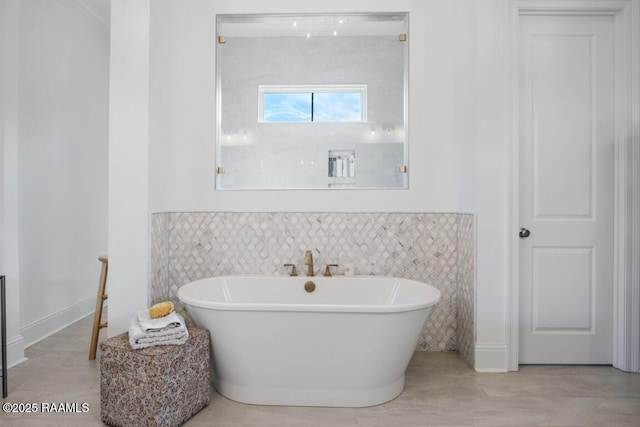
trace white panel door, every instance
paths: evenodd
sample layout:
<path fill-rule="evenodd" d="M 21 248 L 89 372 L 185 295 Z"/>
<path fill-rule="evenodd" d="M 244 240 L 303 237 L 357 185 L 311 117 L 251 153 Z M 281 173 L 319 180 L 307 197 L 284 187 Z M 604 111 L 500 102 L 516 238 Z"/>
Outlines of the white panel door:
<path fill-rule="evenodd" d="M 612 360 L 613 278 L 614 143 L 613 18 L 609 16 L 520 16 L 519 50 L 520 224 L 521 228 L 520 251 L 520 363 L 610 364 Z"/>

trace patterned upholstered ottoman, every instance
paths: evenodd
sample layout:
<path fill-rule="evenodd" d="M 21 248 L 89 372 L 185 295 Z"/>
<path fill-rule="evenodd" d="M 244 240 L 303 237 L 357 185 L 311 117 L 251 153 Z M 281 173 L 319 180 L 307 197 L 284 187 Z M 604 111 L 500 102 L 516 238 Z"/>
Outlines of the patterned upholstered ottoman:
<path fill-rule="evenodd" d="M 183 345 L 169 345 L 133 350 L 128 342 L 128 332 L 104 341 L 101 345 L 102 354 L 100 362 L 101 378 L 101 417 L 103 422 L 109 425 L 118 427 L 153 426 L 179 426 L 210 402 L 210 346 L 208 330 L 192 326 L 189 330 L 189 340 Z"/>

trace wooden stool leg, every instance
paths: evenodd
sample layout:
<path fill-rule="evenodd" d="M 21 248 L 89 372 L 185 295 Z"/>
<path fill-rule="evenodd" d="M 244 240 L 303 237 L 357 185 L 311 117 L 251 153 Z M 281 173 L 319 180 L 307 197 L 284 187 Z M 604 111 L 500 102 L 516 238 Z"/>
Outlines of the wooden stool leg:
<path fill-rule="evenodd" d="M 108 257 L 99 257 L 100 262 L 102 263 L 96 303 L 90 348 L 89 356 L 89 360 L 94 360 L 96 355 L 99 330 L 102 328 L 107 327 L 107 323 L 101 323 L 102 312 L 103 308 L 103 303 L 107 298 L 105 291 L 108 269 Z"/>

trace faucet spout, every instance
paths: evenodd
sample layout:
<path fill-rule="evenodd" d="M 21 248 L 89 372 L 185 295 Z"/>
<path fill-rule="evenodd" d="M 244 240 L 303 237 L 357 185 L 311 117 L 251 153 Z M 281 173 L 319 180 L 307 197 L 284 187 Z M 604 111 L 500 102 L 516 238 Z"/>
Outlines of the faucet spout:
<path fill-rule="evenodd" d="M 307 272 L 307 276 L 314 276 L 313 258 L 312 253 L 309 249 L 305 252 L 304 261 L 304 265 L 308 266 Z"/>

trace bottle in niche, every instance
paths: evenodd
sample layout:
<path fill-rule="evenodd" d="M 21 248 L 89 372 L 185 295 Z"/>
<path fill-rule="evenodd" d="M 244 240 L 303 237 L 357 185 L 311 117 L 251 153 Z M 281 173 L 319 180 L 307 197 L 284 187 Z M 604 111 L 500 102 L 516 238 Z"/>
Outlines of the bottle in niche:
<path fill-rule="evenodd" d="M 351 177 L 355 177 L 355 153 L 352 153 L 349 157 L 348 161 L 349 163 L 349 172 L 348 176 Z"/>
<path fill-rule="evenodd" d="M 330 150 L 328 157 L 328 176 L 334 178 L 355 177 L 355 152 L 351 150 Z"/>

